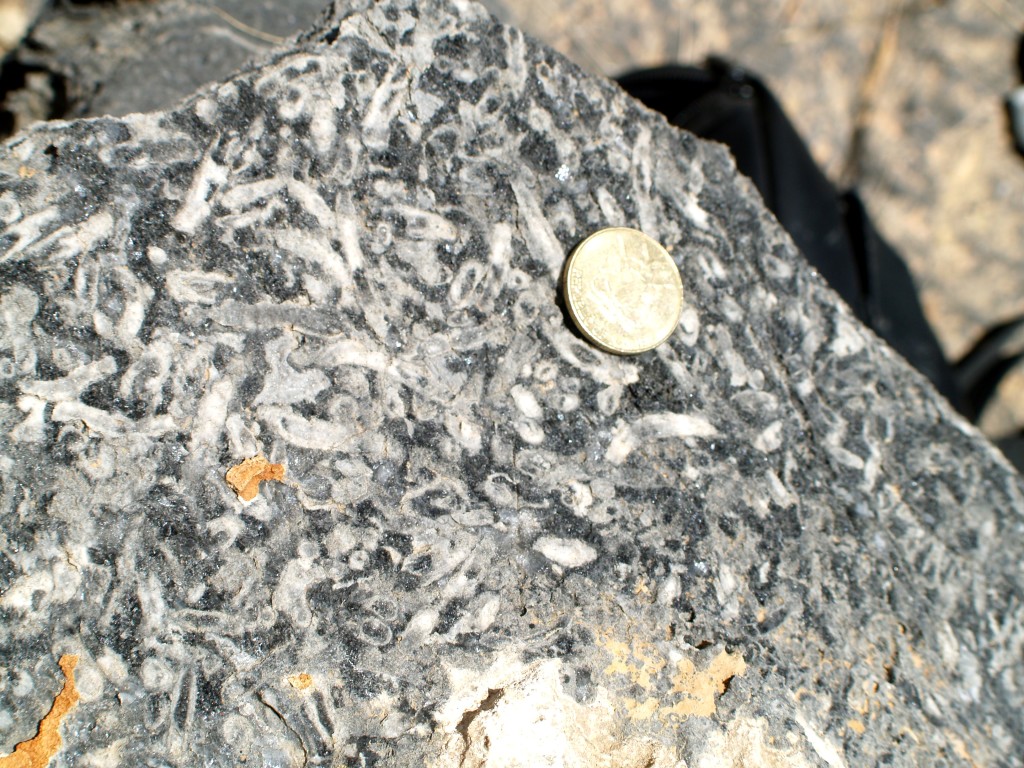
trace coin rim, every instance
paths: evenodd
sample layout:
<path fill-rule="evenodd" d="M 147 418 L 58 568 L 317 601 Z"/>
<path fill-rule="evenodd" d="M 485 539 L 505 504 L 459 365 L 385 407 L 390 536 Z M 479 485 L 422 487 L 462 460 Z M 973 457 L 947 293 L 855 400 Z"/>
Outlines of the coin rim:
<path fill-rule="evenodd" d="M 672 336 L 678 325 L 683 305 L 684 294 L 679 267 L 663 245 L 640 230 L 629 227 L 615 226 L 603 228 L 592 233 L 575 246 L 570 254 L 563 271 L 562 280 L 563 284 L 562 288 L 563 296 L 567 309 L 576 327 L 585 338 L 603 351 L 622 356 L 640 354 L 653 349 L 663 343 Z M 579 255 L 591 240 L 605 234 L 614 232 L 626 232 L 639 235 L 649 241 L 673 265 L 679 297 L 673 321 L 667 333 L 654 343 L 646 346 L 626 349 L 612 347 L 598 339 L 577 314 L 573 305 L 570 276 L 573 267 Z"/>

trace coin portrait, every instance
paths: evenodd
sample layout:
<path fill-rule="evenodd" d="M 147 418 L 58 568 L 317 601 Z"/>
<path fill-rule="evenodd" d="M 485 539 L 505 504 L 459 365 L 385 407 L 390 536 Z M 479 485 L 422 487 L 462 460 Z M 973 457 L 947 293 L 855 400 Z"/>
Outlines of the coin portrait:
<path fill-rule="evenodd" d="M 682 307 L 683 290 L 679 271 L 668 252 L 656 241 L 635 229 L 615 227 L 599 230 L 582 241 L 571 253 L 563 277 L 563 291 L 569 314 L 582 335 L 597 347 L 609 352 L 625 355 L 636 354 L 653 349 L 669 337 L 678 323 Z"/>

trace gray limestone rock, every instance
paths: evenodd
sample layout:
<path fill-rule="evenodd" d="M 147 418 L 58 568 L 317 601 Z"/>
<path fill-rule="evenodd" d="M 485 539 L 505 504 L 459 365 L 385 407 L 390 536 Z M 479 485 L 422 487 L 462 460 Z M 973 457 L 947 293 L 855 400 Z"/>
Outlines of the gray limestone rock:
<path fill-rule="evenodd" d="M 249 61 L 259 60 L 274 48 L 312 25 L 321 14 L 326 0 L 215 0 L 148 0 L 144 2 L 51 3 L 34 25 L 30 34 L 4 64 L 4 93 L 0 93 L 0 130 L 10 135 L 36 121 L 56 117 L 66 118 L 114 115 L 168 108 L 203 85 L 228 76 Z"/>
<path fill-rule="evenodd" d="M 58 765 L 703 766 L 1014 765 L 1024 753 L 1024 486 L 1005 460 L 909 367 L 865 329 L 806 265 L 721 148 L 678 132 L 617 90 L 461 0 L 388 0 L 335 11 L 299 44 L 165 112 L 37 125 L 0 149 L 0 752 L 31 736 L 60 686 L 57 658 L 75 653 L 80 704 L 64 719 Z M 635 225 L 665 244 L 680 265 L 687 300 L 678 330 L 660 349 L 629 359 L 600 353 L 574 334 L 558 301 L 558 275 L 570 247 L 597 227 Z M 285 468 L 247 504 L 224 481 L 231 468 L 258 454 Z"/>

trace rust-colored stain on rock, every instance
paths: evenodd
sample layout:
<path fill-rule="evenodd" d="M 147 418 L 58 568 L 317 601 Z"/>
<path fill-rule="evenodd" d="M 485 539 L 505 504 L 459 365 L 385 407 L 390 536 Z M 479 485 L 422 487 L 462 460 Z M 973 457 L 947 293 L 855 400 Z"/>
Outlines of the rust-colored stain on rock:
<path fill-rule="evenodd" d="M 294 688 L 298 690 L 303 690 L 307 689 L 313 685 L 313 677 L 307 673 L 300 673 L 298 674 L 289 676 L 288 679 L 289 684 Z"/>
<path fill-rule="evenodd" d="M 262 456 L 258 455 L 247 459 L 232 468 L 226 473 L 225 478 L 228 484 L 238 495 L 244 501 L 250 501 L 256 497 L 259 491 L 259 484 L 263 481 L 283 481 L 285 473 L 284 465 L 270 463 Z"/>
<path fill-rule="evenodd" d="M 65 684 L 55 699 L 51 709 L 39 724 L 37 735 L 31 739 L 17 744 L 13 753 L 0 758 L 0 768 L 44 768 L 61 747 L 62 740 L 58 730 L 62 718 L 78 703 L 79 695 L 75 685 L 74 670 L 79 659 L 77 655 L 66 655 L 60 657 L 59 664 L 65 676 Z"/>

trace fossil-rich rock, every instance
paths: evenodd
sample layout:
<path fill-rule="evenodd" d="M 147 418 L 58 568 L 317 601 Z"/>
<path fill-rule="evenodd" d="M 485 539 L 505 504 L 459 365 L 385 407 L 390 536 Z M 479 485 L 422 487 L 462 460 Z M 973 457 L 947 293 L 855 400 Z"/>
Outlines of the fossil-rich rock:
<path fill-rule="evenodd" d="M 298 45 L 166 112 L 35 126 L 0 150 L 0 469 L 0 752 L 31 736 L 61 687 L 58 658 L 75 653 L 79 705 L 63 721 L 63 764 L 452 766 L 996 765 L 1024 752 L 1023 484 L 1002 458 L 902 361 L 862 328 L 794 250 L 721 148 L 680 133 L 603 82 L 462 1 L 386 1 L 335 11 Z M 687 300 L 677 333 L 657 351 L 626 359 L 595 351 L 572 332 L 558 299 L 557 280 L 568 249 L 595 228 L 637 226 L 668 246 L 681 268 Z M 245 504 L 224 478 L 235 467 L 254 469 L 259 493 Z"/>

